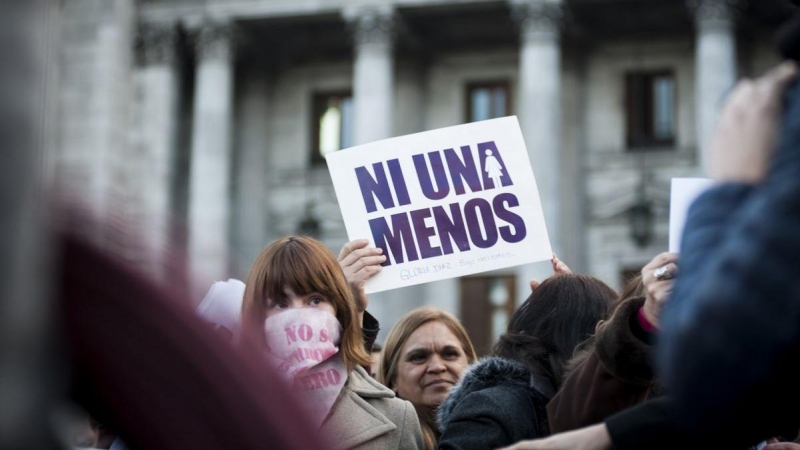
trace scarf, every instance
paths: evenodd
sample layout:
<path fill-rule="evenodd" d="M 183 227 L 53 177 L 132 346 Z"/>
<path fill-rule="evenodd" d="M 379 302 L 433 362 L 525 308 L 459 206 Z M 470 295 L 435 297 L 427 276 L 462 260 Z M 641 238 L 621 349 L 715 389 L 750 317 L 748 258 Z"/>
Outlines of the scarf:
<path fill-rule="evenodd" d="M 342 328 L 336 317 L 329 313 L 312 308 L 297 308 L 286 310 L 274 315 L 266 320 L 264 326 L 267 348 L 265 354 L 267 359 L 282 377 L 290 383 L 291 389 L 295 391 L 308 410 L 315 429 L 319 429 L 347 380 L 347 373 L 339 351 Z"/>

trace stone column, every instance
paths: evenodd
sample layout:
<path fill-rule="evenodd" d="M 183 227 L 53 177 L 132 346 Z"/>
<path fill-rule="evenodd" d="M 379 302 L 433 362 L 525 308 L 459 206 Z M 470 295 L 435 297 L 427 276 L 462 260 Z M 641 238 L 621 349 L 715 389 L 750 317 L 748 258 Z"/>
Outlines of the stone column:
<path fill-rule="evenodd" d="M 697 130 L 697 144 L 700 166 L 705 171 L 704 149 L 714 128 L 720 107 L 723 103 L 724 97 L 735 84 L 737 76 L 735 29 L 733 14 L 734 0 L 688 0 L 689 6 L 694 13 L 696 26 L 695 81 L 696 118 Z"/>
<path fill-rule="evenodd" d="M 147 246 L 145 253 L 146 269 L 157 278 L 163 278 L 163 258 L 169 238 L 170 199 L 171 169 L 176 150 L 178 123 L 178 98 L 179 92 L 176 55 L 177 29 L 171 25 L 157 27 L 149 25 L 140 31 L 141 54 L 143 66 L 139 74 L 141 97 L 139 116 L 141 134 L 138 141 L 141 166 L 139 189 L 143 205 L 142 218 L 142 230 Z"/>
<path fill-rule="evenodd" d="M 554 251 L 558 252 L 560 248 L 560 214 L 559 191 L 561 139 L 561 64 L 560 31 L 562 12 L 562 0 L 512 0 L 512 11 L 520 26 L 519 87 L 518 99 L 520 124 L 530 158 L 543 208 L 548 234 Z M 526 298 L 529 291 L 528 282 L 531 278 L 543 279 L 551 273 L 549 263 L 525 266 L 518 270 L 517 290 L 519 298 Z"/>
<path fill-rule="evenodd" d="M 232 124 L 233 78 L 232 31 L 230 24 L 218 23 L 205 23 L 197 35 L 197 60 L 193 112 L 190 177 L 189 184 L 189 255 L 192 274 L 192 289 L 198 302 L 210 285 L 210 281 L 224 279 L 228 274 L 230 207 L 231 129 Z"/>
<path fill-rule="evenodd" d="M 393 79 L 393 10 L 389 7 L 372 7 L 345 11 L 344 16 L 353 29 L 354 39 L 354 66 L 353 77 L 354 119 L 355 123 L 354 136 L 355 144 L 361 144 L 392 137 Z"/>
<path fill-rule="evenodd" d="M 354 144 L 361 144 L 392 137 L 394 84 L 393 37 L 395 23 L 394 11 L 391 6 L 367 5 L 345 10 L 343 15 L 353 33 L 354 45 L 353 90 L 354 116 Z M 419 285 L 370 295 L 369 311 L 380 321 L 383 330 L 378 340 L 383 340 L 398 318 L 424 300 L 424 288 Z"/>
<path fill-rule="evenodd" d="M 237 103 L 236 148 L 238 155 L 236 159 L 233 222 L 234 229 L 232 246 L 235 250 L 234 260 L 237 274 L 246 275 L 253 261 L 267 244 L 268 218 L 267 207 L 270 191 L 267 175 L 269 171 L 270 128 L 266 125 L 275 120 L 271 115 L 272 109 L 270 105 L 273 89 L 268 70 L 261 65 L 255 64 L 247 67 L 237 86 L 241 101 Z"/>

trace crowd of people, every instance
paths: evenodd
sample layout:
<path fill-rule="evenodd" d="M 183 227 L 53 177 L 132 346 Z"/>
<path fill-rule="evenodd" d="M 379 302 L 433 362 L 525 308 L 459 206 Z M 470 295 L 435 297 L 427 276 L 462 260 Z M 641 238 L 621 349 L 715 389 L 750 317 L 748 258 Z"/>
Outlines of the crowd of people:
<path fill-rule="evenodd" d="M 800 414 L 791 406 L 800 401 L 800 389 L 794 378 L 800 367 L 800 112 L 800 88 L 794 85 L 798 68 L 786 62 L 759 79 L 742 81 L 729 97 L 707 151 L 708 171 L 717 184 L 696 200 L 689 212 L 680 254 L 659 253 L 618 293 L 596 277 L 575 273 L 553 256 L 553 276 L 535 283 L 486 358 L 478 359 L 469 335 L 456 316 L 428 306 L 408 312 L 391 329 L 381 347 L 375 342 L 381 328 L 369 311 L 365 283 L 380 271 L 386 256 L 364 239 L 346 243 L 337 257 L 313 237 L 288 236 L 271 243 L 256 258 L 245 281 L 216 282 L 195 312 L 180 307 L 172 297 L 70 232 L 62 233 L 60 299 L 71 358 L 73 398 L 113 435 L 100 432 L 94 446 L 106 448 L 195 448 L 474 449 L 652 449 L 684 447 L 799 449 Z"/>

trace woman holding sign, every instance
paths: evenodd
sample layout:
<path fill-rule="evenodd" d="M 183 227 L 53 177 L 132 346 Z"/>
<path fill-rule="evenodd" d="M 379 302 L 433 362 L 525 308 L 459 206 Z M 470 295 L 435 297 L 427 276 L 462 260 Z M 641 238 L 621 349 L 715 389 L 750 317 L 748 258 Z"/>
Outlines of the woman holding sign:
<path fill-rule="evenodd" d="M 248 275 L 242 310 L 244 346 L 263 354 L 305 402 L 309 414 L 309 430 L 319 430 L 334 448 L 382 449 L 387 448 L 422 448 L 422 438 L 416 414 L 411 404 L 395 397 L 394 392 L 374 381 L 362 367 L 370 365 L 370 357 L 365 348 L 353 293 L 337 260 L 322 243 L 308 237 L 285 237 L 271 244 L 258 256 Z"/>

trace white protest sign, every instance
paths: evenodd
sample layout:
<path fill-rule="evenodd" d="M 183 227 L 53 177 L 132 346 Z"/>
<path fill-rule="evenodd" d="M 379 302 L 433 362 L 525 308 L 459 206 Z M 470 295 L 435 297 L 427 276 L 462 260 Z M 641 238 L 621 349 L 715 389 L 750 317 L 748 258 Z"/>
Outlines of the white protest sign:
<path fill-rule="evenodd" d="M 711 179 L 703 178 L 673 178 L 671 182 L 670 211 L 669 238 L 669 252 L 680 253 L 680 243 L 688 212 L 691 205 L 696 198 L 712 186 L 713 182 Z"/>
<path fill-rule="evenodd" d="M 382 272 L 368 281 L 366 293 L 376 292 L 550 259 L 552 254 L 537 188 L 517 118 L 513 116 L 451 127 L 379 141 L 328 154 L 327 161 L 349 239 L 367 238 L 387 256 Z"/>

